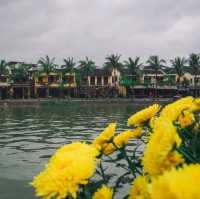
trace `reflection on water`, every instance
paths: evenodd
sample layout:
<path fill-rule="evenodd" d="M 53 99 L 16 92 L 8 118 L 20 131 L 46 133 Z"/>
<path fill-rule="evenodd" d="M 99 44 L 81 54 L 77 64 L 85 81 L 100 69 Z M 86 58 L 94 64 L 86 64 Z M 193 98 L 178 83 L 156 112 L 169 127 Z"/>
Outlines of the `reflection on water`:
<path fill-rule="evenodd" d="M 139 108 L 134 105 L 104 105 L 91 106 L 81 106 L 81 105 L 73 107 L 65 106 L 53 106 L 37 108 L 12 108 L 0 109 L 0 198 L 5 199 L 11 199 L 18 198 L 23 199 L 34 198 L 33 191 L 28 184 L 34 175 L 38 173 L 43 167 L 47 161 L 48 157 L 61 145 L 77 140 L 91 141 L 97 134 L 103 130 L 107 123 L 114 121 L 118 121 L 118 131 L 126 128 L 126 121 L 129 115 Z"/>

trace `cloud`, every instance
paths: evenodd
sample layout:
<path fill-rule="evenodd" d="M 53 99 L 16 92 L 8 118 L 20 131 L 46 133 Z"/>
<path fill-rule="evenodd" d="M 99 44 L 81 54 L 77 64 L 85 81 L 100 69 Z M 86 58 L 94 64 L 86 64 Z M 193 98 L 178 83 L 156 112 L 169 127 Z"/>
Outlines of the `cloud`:
<path fill-rule="evenodd" d="M 106 55 L 113 53 L 123 54 L 122 61 L 131 55 L 131 57 L 140 56 L 144 59 L 153 54 L 157 54 L 164 58 L 169 59 L 179 55 L 186 56 L 192 52 L 200 52 L 200 37 L 198 37 L 200 20 L 200 2 L 197 0 L 186 1 L 182 0 L 173 1 L 175 0 L 162 1 L 158 0 L 98 0 L 48 0 L 44 1 L 24 0 L 0 0 L 0 31 L 1 35 L 0 40 L 0 56 L 8 60 L 23 60 L 29 62 L 35 62 L 42 56 L 48 54 L 57 58 L 57 62 L 61 64 L 62 58 L 69 56 L 74 56 L 76 60 L 83 59 L 86 55 L 95 60 L 98 64 L 102 64 Z"/>

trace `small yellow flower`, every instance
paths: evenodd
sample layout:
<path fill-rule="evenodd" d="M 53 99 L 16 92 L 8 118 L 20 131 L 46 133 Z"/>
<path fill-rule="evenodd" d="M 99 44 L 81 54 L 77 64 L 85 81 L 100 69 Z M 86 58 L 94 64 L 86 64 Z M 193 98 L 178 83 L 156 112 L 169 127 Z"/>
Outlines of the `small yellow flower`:
<path fill-rule="evenodd" d="M 177 169 L 173 168 L 172 170 L 166 172 L 162 175 L 152 179 L 152 182 L 149 191 L 151 198 L 152 199 L 200 199 L 200 191 L 199 187 L 200 183 L 200 164 L 195 164 L 197 165 L 186 165 L 182 168 Z"/>
<path fill-rule="evenodd" d="M 112 189 L 104 185 L 99 189 L 98 188 L 97 192 L 95 192 L 92 198 L 93 199 L 112 199 L 113 191 Z"/>
<path fill-rule="evenodd" d="M 116 148 L 120 148 L 127 144 L 130 139 L 132 138 L 136 138 L 140 137 L 142 132 L 142 128 L 140 127 L 135 128 L 137 129 L 132 130 L 128 130 L 121 133 L 114 137 L 113 142 L 114 143 L 110 143 L 104 147 L 106 148 L 103 149 L 103 153 L 106 155 L 108 155 L 112 153 L 118 149 Z"/>
<path fill-rule="evenodd" d="M 129 196 L 129 198 L 127 199 L 150 199 L 150 196 L 148 192 L 148 182 L 145 176 L 137 176 L 137 177 L 133 182 Z"/>
<path fill-rule="evenodd" d="M 194 114 L 186 110 L 184 111 L 183 112 L 179 117 L 178 120 L 181 127 L 184 128 L 190 126 L 194 121 Z"/>
<path fill-rule="evenodd" d="M 114 135 L 116 127 L 116 123 L 111 123 L 111 125 L 110 123 L 101 134 L 95 138 L 92 144 L 100 151 L 102 151 L 110 140 L 111 140 Z"/>
<path fill-rule="evenodd" d="M 153 104 L 155 105 L 149 106 L 149 107 L 142 110 L 138 112 L 131 116 L 128 120 L 128 124 L 129 126 L 134 125 L 140 125 L 152 118 L 160 109 L 160 106 L 157 104 Z"/>
<path fill-rule="evenodd" d="M 138 127 L 134 129 L 133 132 L 133 137 L 136 138 L 140 138 L 142 134 L 142 129 L 144 128 L 140 127 Z"/>

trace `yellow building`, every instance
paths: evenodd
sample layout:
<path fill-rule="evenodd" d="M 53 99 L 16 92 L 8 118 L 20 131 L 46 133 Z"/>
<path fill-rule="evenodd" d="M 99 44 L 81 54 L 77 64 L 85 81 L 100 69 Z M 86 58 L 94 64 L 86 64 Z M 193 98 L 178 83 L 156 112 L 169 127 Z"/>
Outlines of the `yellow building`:
<path fill-rule="evenodd" d="M 63 75 L 62 76 L 62 82 L 64 86 L 64 88 L 75 88 L 76 86 L 76 84 L 75 73 L 67 73 Z"/>
<path fill-rule="evenodd" d="M 47 75 L 48 74 L 44 73 L 40 74 L 39 76 L 35 78 L 35 95 L 41 97 L 47 97 L 49 96 L 56 97 L 60 96 L 61 92 L 61 89 L 65 94 L 65 90 L 70 88 L 74 88 L 76 87 L 75 74 L 76 73 L 69 74 L 71 73 L 67 73 L 63 75 L 61 72 L 52 72 Z"/>
<path fill-rule="evenodd" d="M 9 76 L 7 75 L 0 75 L 0 99 L 3 98 L 7 98 L 9 94 L 10 85 L 9 80 Z"/>
<path fill-rule="evenodd" d="M 119 84 L 120 79 L 120 75 L 121 75 L 119 71 L 115 69 L 110 70 L 106 69 L 102 69 L 98 68 L 100 69 L 95 69 L 92 73 L 87 76 L 85 76 L 82 83 L 92 87 L 92 86 L 99 87 L 111 87 L 118 86 Z"/>

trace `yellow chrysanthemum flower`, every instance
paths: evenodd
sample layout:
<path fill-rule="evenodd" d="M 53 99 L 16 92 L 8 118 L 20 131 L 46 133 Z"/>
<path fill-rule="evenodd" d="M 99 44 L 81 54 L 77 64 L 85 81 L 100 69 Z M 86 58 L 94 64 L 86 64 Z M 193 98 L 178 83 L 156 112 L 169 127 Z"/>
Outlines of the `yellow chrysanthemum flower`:
<path fill-rule="evenodd" d="M 98 155 L 98 151 L 92 145 L 88 145 L 84 143 L 77 142 L 67 145 L 66 145 L 59 149 L 57 151 L 52 157 L 44 170 L 40 174 L 36 176 L 31 184 L 36 190 L 36 195 L 44 198 L 45 199 L 49 199 L 53 197 L 59 199 L 63 199 L 70 195 L 74 198 L 76 198 L 76 194 L 78 190 L 79 185 L 87 184 L 89 178 L 92 176 L 96 169 L 96 156 Z"/>
<path fill-rule="evenodd" d="M 152 118 L 154 115 L 155 117 L 155 114 L 159 111 L 160 107 L 158 104 L 153 104 L 155 105 L 149 106 L 149 107 L 142 110 L 138 112 L 131 116 L 128 120 L 128 124 L 129 126 L 132 125 L 140 125 Z"/>
<path fill-rule="evenodd" d="M 116 127 L 116 123 L 112 123 L 107 126 L 109 127 L 106 127 L 104 131 L 98 136 L 96 137 L 92 144 L 100 151 L 102 151 L 110 140 L 111 140 L 114 135 Z"/>
<path fill-rule="evenodd" d="M 152 132 L 149 137 L 149 141 L 144 152 L 143 158 L 142 161 L 144 167 L 144 171 L 150 174 L 151 175 L 155 175 L 160 174 L 164 171 L 169 169 L 174 166 L 179 165 L 177 164 L 183 163 L 183 160 L 181 156 L 178 152 L 172 150 L 174 146 L 178 146 L 181 144 L 181 140 L 173 124 L 168 118 L 160 117 L 156 119 L 153 130 L 153 134 Z"/>
<path fill-rule="evenodd" d="M 194 122 L 195 118 L 194 119 L 194 114 L 187 110 L 183 111 L 183 113 L 179 116 L 178 120 L 181 127 L 184 128 L 189 126 Z"/>
<path fill-rule="evenodd" d="M 128 130 L 121 133 L 114 137 L 113 142 L 114 143 L 110 143 L 104 147 L 106 148 L 103 149 L 103 153 L 106 155 L 108 155 L 112 153 L 118 149 L 116 148 L 120 148 L 127 144 L 130 138 L 137 138 L 141 135 L 142 131 L 142 128 L 140 127 L 135 128 L 137 129 L 132 130 Z"/>
<path fill-rule="evenodd" d="M 186 109 L 190 109 L 193 104 L 193 97 L 187 97 L 180 99 L 175 102 L 168 105 L 161 111 L 160 116 L 170 119 L 172 121 L 176 121 L 179 116 L 182 112 L 182 111 Z"/>
<path fill-rule="evenodd" d="M 93 196 L 92 199 L 112 199 L 113 191 L 113 189 L 108 187 L 109 186 L 104 185 L 96 191 Z"/>
<path fill-rule="evenodd" d="M 129 196 L 129 199 L 150 199 L 150 196 L 148 192 L 148 182 L 145 176 L 138 176 L 133 182 Z"/>
<path fill-rule="evenodd" d="M 143 128 L 142 127 L 138 127 L 136 128 L 132 131 L 133 133 L 133 137 L 136 138 L 140 138 L 142 136 L 142 132 Z"/>
<path fill-rule="evenodd" d="M 200 191 L 199 187 L 200 183 L 200 164 L 195 164 L 197 165 L 187 165 L 182 168 L 179 168 L 178 170 L 174 168 L 171 170 L 158 177 L 153 179 L 151 184 L 151 188 L 149 189 L 150 193 L 152 199 L 200 199 Z"/>

